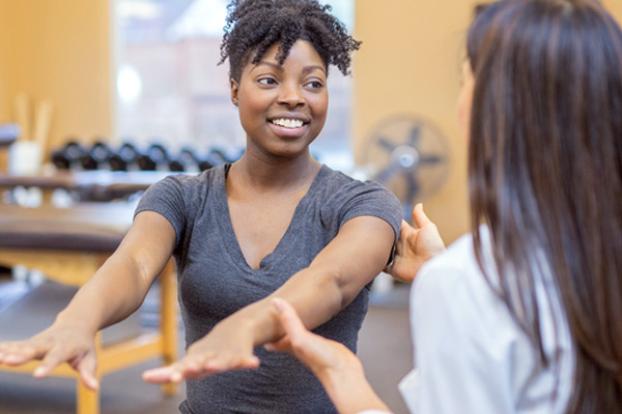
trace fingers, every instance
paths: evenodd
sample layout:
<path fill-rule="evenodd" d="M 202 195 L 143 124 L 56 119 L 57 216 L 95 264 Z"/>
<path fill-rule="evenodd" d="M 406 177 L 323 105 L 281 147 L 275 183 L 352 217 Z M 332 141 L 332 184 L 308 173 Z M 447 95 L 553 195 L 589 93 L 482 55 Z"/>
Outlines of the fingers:
<path fill-rule="evenodd" d="M 279 321 L 287 334 L 283 340 L 287 341 L 288 346 L 288 350 L 292 351 L 300 360 L 309 366 L 314 369 L 318 366 L 325 364 L 325 358 L 330 351 L 327 347 L 331 346 L 326 339 L 309 331 L 305 326 L 293 307 L 283 299 L 275 298 L 272 305 L 277 309 Z"/>
<path fill-rule="evenodd" d="M 71 355 L 60 347 L 56 346 L 49 351 L 45 356 L 42 362 L 35 370 L 33 374 L 35 378 L 42 378 L 46 376 L 58 366 L 63 363 L 68 361 L 71 359 Z"/>
<path fill-rule="evenodd" d="M 287 335 L 275 342 L 265 344 L 264 347 L 267 350 L 273 352 L 287 352 L 291 350 L 291 343 L 288 336 Z"/>
<path fill-rule="evenodd" d="M 292 306 L 284 300 L 276 297 L 272 302 L 274 307 L 277 309 L 277 316 L 286 334 L 289 338 L 290 342 L 293 342 L 305 334 L 309 332 Z"/>
<path fill-rule="evenodd" d="M 260 365 L 259 359 L 253 355 L 246 357 L 242 357 L 231 355 L 223 355 L 219 356 L 209 355 L 194 355 L 190 354 L 177 363 L 167 366 L 153 369 L 145 371 L 142 376 L 144 381 L 155 384 L 179 383 L 185 379 L 195 379 L 231 370 L 254 369 Z"/>
<path fill-rule="evenodd" d="M 229 370 L 252 369 L 257 368 L 260 363 L 258 358 L 253 355 L 246 357 L 240 357 L 236 355 L 224 355 L 216 357 L 209 360 L 203 365 L 204 369 L 208 374 L 224 372 Z"/>
<path fill-rule="evenodd" d="M 96 364 L 97 366 L 95 355 L 93 352 L 88 352 L 85 356 L 77 365 L 77 370 L 79 374 L 81 379 L 86 386 L 92 390 L 97 390 L 98 386 L 98 381 L 96 375 Z"/>
<path fill-rule="evenodd" d="M 42 347 L 34 345 L 28 342 L 10 342 L 0 344 L 0 364 L 3 364 L 11 366 L 15 366 L 23 364 L 41 356 L 45 351 Z"/>
<path fill-rule="evenodd" d="M 180 383 L 183 379 L 183 375 L 176 363 L 172 365 L 158 368 L 145 371 L 142 376 L 144 381 L 155 384 L 176 383 Z"/>
<path fill-rule="evenodd" d="M 404 220 L 402 220 L 400 228 L 400 236 L 399 240 L 405 240 L 418 230 L 412 227 L 409 223 Z"/>
<path fill-rule="evenodd" d="M 425 226 L 433 223 L 427 216 L 424 211 L 422 203 L 418 203 L 414 208 L 412 212 L 412 220 L 413 224 L 417 226 L 417 228 L 421 228 Z"/>

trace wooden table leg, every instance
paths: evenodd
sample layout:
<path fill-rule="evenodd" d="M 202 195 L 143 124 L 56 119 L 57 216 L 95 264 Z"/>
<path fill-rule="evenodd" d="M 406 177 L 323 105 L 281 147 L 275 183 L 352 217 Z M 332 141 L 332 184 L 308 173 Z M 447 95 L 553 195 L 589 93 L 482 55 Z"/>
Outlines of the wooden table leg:
<path fill-rule="evenodd" d="M 8 173 L 8 150 L 5 148 L 0 148 L 0 173 Z"/>
<path fill-rule="evenodd" d="M 171 259 L 162 273 L 160 279 L 160 330 L 162 338 L 163 348 L 163 360 L 166 365 L 176 362 L 178 357 L 177 346 L 177 312 L 176 273 L 174 261 Z M 162 386 L 163 393 L 167 396 L 172 396 L 176 394 L 177 388 L 176 384 L 166 384 Z"/>
<path fill-rule="evenodd" d="M 100 414 L 100 398 L 99 389 L 94 391 L 87 388 L 79 377 L 76 378 L 77 384 L 76 390 L 77 394 L 76 402 L 77 400 L 76 414 Z M 96 345 L 96 356 L 98 364 L 96 375 L 98 382 L 100 381 L 99 368 L 99 357 L 101 349 L 101 333 L 97 333 L 95 341 Z"/>
<path fill-rule="evenodd" d="M 77 405 L 76 414 L 100 414 L 99 397 L 99 392 L 88 389 L 82 382 L 78 377 L 77 382 Z"/>

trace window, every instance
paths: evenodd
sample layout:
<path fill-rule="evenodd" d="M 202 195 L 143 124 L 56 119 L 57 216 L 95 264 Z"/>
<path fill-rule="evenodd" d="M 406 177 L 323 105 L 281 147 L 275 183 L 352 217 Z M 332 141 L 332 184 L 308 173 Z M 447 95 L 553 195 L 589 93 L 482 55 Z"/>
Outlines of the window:
<path fill-rule="evenodd" d="M 212 147 L 219 147 L 230 153 L 238 152 L 245 145 L 245 135 L 239 123 L 236 108 L 231 104 L 229 95 L 228 64 L 217 66 L 220 56 L 219 48 L 226 14 L 227 0 L 116 0 L 116 11 L 118 22 L 117 119 L 118 130 L 123 140 L 129 139 L 141 146 L 156 141 L 161 142 L 174 151 L 184 146 L 189 146 L 203 152 Z M 339 168 L 351 166 L 352 158 L 349 144 L 351 116 L 352 80 L 333 68 L 329 78 L 330 105 L 327 123 L 321 135 L 312 146 L 312 152 L 322 161 Z M 353 24 L 354 0 L 334 0 L 326 2 L 333 6 L 333 12 L 351 29 Z"/>

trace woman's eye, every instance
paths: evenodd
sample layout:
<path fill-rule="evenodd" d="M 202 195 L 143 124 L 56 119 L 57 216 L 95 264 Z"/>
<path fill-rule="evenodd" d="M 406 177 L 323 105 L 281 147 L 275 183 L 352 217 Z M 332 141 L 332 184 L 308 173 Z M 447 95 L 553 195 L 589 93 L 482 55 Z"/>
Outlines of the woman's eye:
<path fill-rule="evenodd" d="M 323 87 L 324 86 L 322 82 L 317 80 L 315 80 L 307 82 L 306 86 L 312 89 L 319 89 Z"/>
<path fill-rule="evenodd" d="M 271 86 L 276 84 L 276 80 L 272 78 L 261 78 L 257 80 L 258 83 L 262 85 Z"/>

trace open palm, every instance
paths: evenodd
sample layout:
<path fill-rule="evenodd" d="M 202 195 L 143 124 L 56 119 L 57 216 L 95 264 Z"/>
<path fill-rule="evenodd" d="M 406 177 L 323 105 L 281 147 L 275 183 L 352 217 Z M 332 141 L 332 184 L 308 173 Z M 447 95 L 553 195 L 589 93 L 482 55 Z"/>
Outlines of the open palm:
<path fill-rule="evenodd" d="M 400 232 L 400 237 L 397 246 L 396 256 L 392 267 L 389 269 L 389 273 L 395 278 L 402 281 L 411 282 L 423 264 L 432 257 L 444 251 L 445 246 L 436 225 L 425 215 L 422 205 L 418 203 L 413 210 L 412 215 L 413 226 L 405 221 L 402 221 Z"/>

